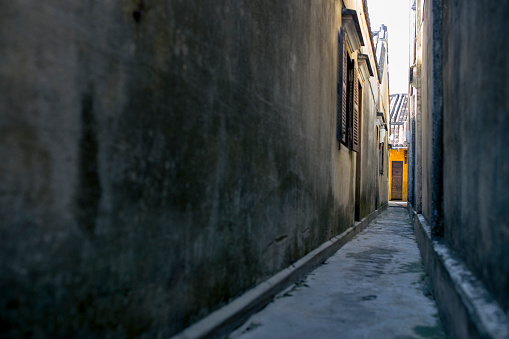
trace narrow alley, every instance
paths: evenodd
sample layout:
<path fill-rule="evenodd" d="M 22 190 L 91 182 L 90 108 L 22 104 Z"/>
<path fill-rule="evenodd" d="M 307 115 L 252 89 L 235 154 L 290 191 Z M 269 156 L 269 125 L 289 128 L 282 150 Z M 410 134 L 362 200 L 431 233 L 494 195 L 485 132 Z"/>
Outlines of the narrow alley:
<path fill-rule="evenodd" d="M 429 279 L 425 273 L 406 206 L 391 203 L 387 210 L 370 223 L 370 225 L 304 279 L 282 292 L 264 309 L 250 318 L 245 324 L 230 335 L 229 339 L 287 338 L 444 338 L 445 336 L 438 314 Z"/>
<path fill-rule="evenodd" d="M 96 339 L 337 338 L 477 338 L 509 339 L 509 61 L 509 1 L 469 0 L 176 0 L 56 1 L 3 1 L 0 16 L 0 339 Z"/>

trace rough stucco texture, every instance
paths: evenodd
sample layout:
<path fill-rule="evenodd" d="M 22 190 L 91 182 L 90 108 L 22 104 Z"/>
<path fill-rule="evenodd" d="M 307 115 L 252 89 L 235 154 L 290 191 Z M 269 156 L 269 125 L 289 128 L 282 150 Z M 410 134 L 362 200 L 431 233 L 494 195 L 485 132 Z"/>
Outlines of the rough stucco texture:
<path fill-rule="evenodd" d="M 378 140 L 376 140 L 376 129 L 375 125 L 376 115 L 376 110 L 368 92 L 369 90 L 367 80 L 363 89 L 363 100 L 362 105 L 363 113 L 361 117 L 361 144 L 360 142 L 361 152 L 360 168 L 361 176 L 360 199 L 360 219 L 369 215 L 376 208 L 375 204 L 376 194 L 376 180 L 378 179 L 377 166 L 378 152 L 377 154 L 378 144 Z M 376 86 L 376 80 L 371 80 Z"/>
<path fill-rule="evenodd" d="M 431 178 L 433 162 L 432 161 L 433 154 L 432 149 L 433 130 L 432 125 L 433 114 L 432 110 L 433 104 L 433 26 L 432 5 L 433 1 L 426 1 L 424 5 L 424 11 L 423 15 L 424 19 L 422 26 L 422 46 L 423 50 L 422 61 L 422 126 L 421 162 L 422 170 L 422 214 L 431 225 L 432 204 L 431 200 L 432 194 L 432 187 Z"/>
<path fill-rule="evenodd" d="M 0 12 L 0 51 L 0 86 L 0 155 L 0 203 L 0 328 L 4 336 L 103 338 L 108 337 L 168 337 L 288 265 L 353 224 L 352 153 L 338 150 L 335 127 L 337 12 L 332 1 L 223 0 L 219 1 L 93 1 L 5 1 Z"/>
<path fill-rule="evenodd" d="M 447 241 L 462 257 L 489 289 L 506 311 L 509 311 L 509 193 L 509 150 L 507 146 L 509 141 L 509 88 L 506 81 L 509 76 L 509 64 L 506 59 L 507 43 L 506 33 L 509 28 L 509 2 L 499 2 L 464 0 L 444 0 L 444 68 L 444 192 L 445 236 Z"/>

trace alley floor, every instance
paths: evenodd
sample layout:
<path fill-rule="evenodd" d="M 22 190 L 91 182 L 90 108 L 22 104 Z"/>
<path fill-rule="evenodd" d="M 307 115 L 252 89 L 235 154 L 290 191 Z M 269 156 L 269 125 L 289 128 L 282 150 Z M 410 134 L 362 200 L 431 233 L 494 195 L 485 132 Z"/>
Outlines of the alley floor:
<path fill-rule="evenodd" d="M 357 235 L 324 263 L 305 278 L 281 293 L 264 309 L 250 318 L 245 324 L 231 334 L 229 338 L 396 338 L 446 338 L 432 294 L 429 279 L 425 273 L 406 207 L 393 203 L 384 212 L 371 222 L 367 228 Z"/>

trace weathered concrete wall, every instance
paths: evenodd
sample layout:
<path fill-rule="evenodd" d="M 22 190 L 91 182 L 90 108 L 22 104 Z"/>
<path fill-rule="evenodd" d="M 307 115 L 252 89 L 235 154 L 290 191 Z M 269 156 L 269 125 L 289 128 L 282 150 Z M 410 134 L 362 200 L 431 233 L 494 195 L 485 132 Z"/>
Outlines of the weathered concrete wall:
<path fill-rule="evenodd" d="M 422 126 L 423 92 L 422 88 L 423 82 L 423 55 L 422 51 L 423 33 L 422 9 L 423 5 L 421 0 L 416 0 L 416 10 L 412 17 L 415 21 L 415 36 L 411 41 L 412 47 L 415 51 L 414 67 L 411 68 L 412 78 L 411 84 L 412 88 L 412 104 L 410 108 L 409 122 L 411 131 L 411 145 L 409 148 L 409 160 L 410 164 L 409 168 L 412 172 L 409 172 L 409 201 L 417 213 L 422 213 Z"/>
<path fill-rule="evenodd" d="M 443 117 L 442 62 L 442 0 L 432 0 L 424 3 L 424 7 L 422 30 L 422 68 L 421 72 L 422 108 L 422 213 L 431 226 L 433 234 L 439 236 L 443 236 Z"/>
<path fill-rule="evenodd" d="M 378 175 L 379 198 L 379 202 L 377 207 L 383 206 L 383 205 L 388 203 L 389 195 L 389 171 L 390 167 L 389 154 L 389 150 L 388 143 L 389 143 L 388 136 L 390 132 L 386 131 L 384 141 L 382 146 L 383 148 L 383 157 L 384 157 L 382 165 L 383 169 L 383 173 Z M 391 121 L 387 119 L 390 117 L 389 103 L 386 104 L 388 105 L 384 107 L 383 111 L 386 116 L 386 121 Z M 386 125 L 389 126 L 389 123 Z M 387 90 L 388 93 L 388 87 Z M 387 107 L 387 109 L 384 108 Z"/>
<path fill-rule="evenodd" d="M 245 0 L 197 1 L 122 1 L 96 3 L 49 1 L 5 2 L 0 15 L 0 108 L 1 199 L 0 210 L 0 327 L 6 336 L 65 337 L 168 337 L 283 268 L 353 224 L 354 153 L 338 149 L 336 138 L 336 50 L 340 11 L 339 2 Z"/>
<path fill-rule="evenodd" d="M 389 81 L 390 68 L 388 54 L 386 52 L 385 59 L 385 66 L 386 64 L 380 84 L 380 93 L 379 110 L 384 114 L 387 127 L 383 144 L 383 173 L 378 176 L 379 184 L 378 183 L 379 191 L 379 205 L 376 207 L 382 206 L 388 202 L 389 196 L 389 149 L 388 145 L 389 141 L 390 125 L 390 104 Z M 390 43 L 388 43 L 388 47 L 388 51 L 390 47 Z"/>
<path fill-rule="evenodd" d="M 443 42 L 444 64 L 444 193 L 445 239 L 461 256 L 497 299 L 507 313 L 509 309 L 509 190 L 509 150 L 507 146 L 509 141 L 509 89 L 506 82 L 509 77 L 509 64 L 506 59 L 509 6 L 507 2 L 443 0 L 444 8 Z"/>
<path fill-rule="evenodd" d="M 362 102 L 363 111 L 361 117 L 361 157 L 360 161 L 361 173 L 360 202 L 360 219 L 367 216 L 372 211 L 376 209 L 375 202 L 376 193 L 377 163 L 377 158 L 378 140 L 376 140 L 376 107 L 371 88 L 372 85 L 375 89 L 377 81 L 374 77 L 369 80 L 364 82 Z"/>
<path fill-rule="evenodd" d="M 421 120 L 422 135 L 421 152 L 421 178 L 422 214 L 430 224 L 431 222 L 431 186 L 432 156 L 432 122 L 433 78 L 433 28 L 432 5 L 432 1 L 426 1 L 424 4 L 423 22 L 421 27 L 422 31 L 422 58 L 421 81 L 421 97 L 422 101 Z"/>
<path fill-rule="evenodd" d="M 384 169 L 383 170 L 383 174 L 379 176 L 379 192 L 380 196 L 379 207 L 384 205 L 388 203 L 389 195 L 389 160 L 388 135 L 388 131 L 386 134 L 385 141 L 383 145 L 384 149 L 383 154 L 384 158 L 383 165 Z"/>
<path fill-rule="evenodd" d="M 407 142 L 409 143 L 408 148 L 407 159 L 408 163 L 407 172 L 407 176 L 408 180 L 407 185 L 408 194 L 407 201 L 411 206 L 415 206 L 415 141 L 415 103 L 416 97 L 414 88 L 410 88 L 409 102 L 410 102 L 409 108 L 408 125 L 408 132 L 410 137 Z"/>
<path fill-rule="evenodd" d="M 377 104 L 383 101 L 382 97 L 389 97 L 388 92 L 388 87 L 381 88 L 376 59 L 373 42 L 371 37 L 372 29 L 367 12 L 367 1 L 362 1 L 362 6 L 360 1 L 348 0 L 344 2 L 347 8 L 355 8 L 359 16 L 359 22 L 365 45 L 360 48 L 361 53 L 365 54 L 373 73 L 373 77 L 365 74 L 359 78 L 361 82 L 362 90 L 362 111 L 360 116 L 361 122 L 360 152 L 356 155 L 356 166 L 360 166 L 359 197 L 359 219 L 366 217 L 376 208 L 378 186 L 378 141 L 376 135 L 376 131 L 377 119 L 376 115 L 379 110 Z M 378 200 L 379 205 L 382 205 L 379 198 Z M 387 71 L 383 74 L 388 76 Z M 363 13 L 362 8 L 366 9 Z"/>

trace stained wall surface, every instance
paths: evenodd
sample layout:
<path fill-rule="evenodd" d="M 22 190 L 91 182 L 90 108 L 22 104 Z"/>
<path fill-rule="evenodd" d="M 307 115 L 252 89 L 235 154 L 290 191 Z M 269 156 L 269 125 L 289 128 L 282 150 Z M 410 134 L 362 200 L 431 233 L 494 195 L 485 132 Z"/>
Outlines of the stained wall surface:
<path fill-rule="evenodd" d="M 82 2 L 84 1 L 7 1 L 0 12 L 0 50 L 4 51 L 0 60 L 0 156 L 0 221 L 0 326 L 3 336 L 110 338 L 171 336 L 292 263 L 354 223 L 355 153 L 339 147 L 336 138 L 336 80 L 337 35 L 341 20 L 340 2 L 295 0 L 147 1 Z M 363 183 L 364 215 L 373 211 L 374 179 Z M 374 141 L 372 124 L 374 111 L 363 133 L 368 142 Z M 369 161 L 364 175 L 376 178 L 372 165 Z M 374 108 L 374 98 L 364 106 Z"/>
<path fill-rule="evenodd" d="M 495 297 L 507 313 L 509 309 L 509 190 L 509 149 L 507 145 L 509 141 L 509 89 L 505 81 L 509 76 L 509 64 L 504 56 L 507 50 L 507 40 L 506 33 L 509 28 L 509 3 L 504 2 L 443 0 L 444 18 L 443 30 L 444 132 L 444 215 L 445 239 L 462 257 Z"/>
<path fill-rule="evenodd" d="M 377 185 L 376 181 L 378 177 L 377 172 L 377 162 L 378 152 L 377 154 L 378 141 L 376 137 L 376 108 L 369 91 L 370 91 L 370 85 L 367 80 L 363 89 L 363 113 L 361 117 L 361 142 L 360 147 L 361 149 L 359 163 L 361 174 L 360 201 L 360 212 L 359 219 L 363 218 L 376 208 L 376 204 Z"/>
<path fill-rule="evenodd" d="M 390 127 L 390 113 L 389 78 L 390 71 L 388 53 L 386 53 L 384 62 L 386 66 L 383 72 L 381 81 L 380 82 L 380 99 L 378 102 L 378 112 L 384 113 L 384 119 L 386 127 L 383 127 L 386 131 L 382 146 L 383 148 L 383 161 L 379 165 L 382 169 L 377 178 L 378 182 L 378 194 L 379 194 L 377 207 L 381 206 L 387 203 L 389 198 L 389 150 L 388 143 Z M 390 47 L 390 43 L 388 43 L 387 51 Z M 390 40 L 390 31 L 389 33 L 389 42 Z"/>
<path fill-rule="evenodd" d="M 422 201 L 422 214 L 430 224 L 431 223 L 432 205 L 431 199 L 432 193 L 432 180 L 431 176 L 433 167 L 433 149 L 432 145 L 433 135 L 433 62 L 433 18 L 432 7 L 433 1 L 425 1 L 423 7 L 422 37 L 421 38 L 422 50 L 421 87 L 422 109 L 421 113 L 422 129 L 421 160 L 422 172 L 422 185 L 421 189 Z"/>

